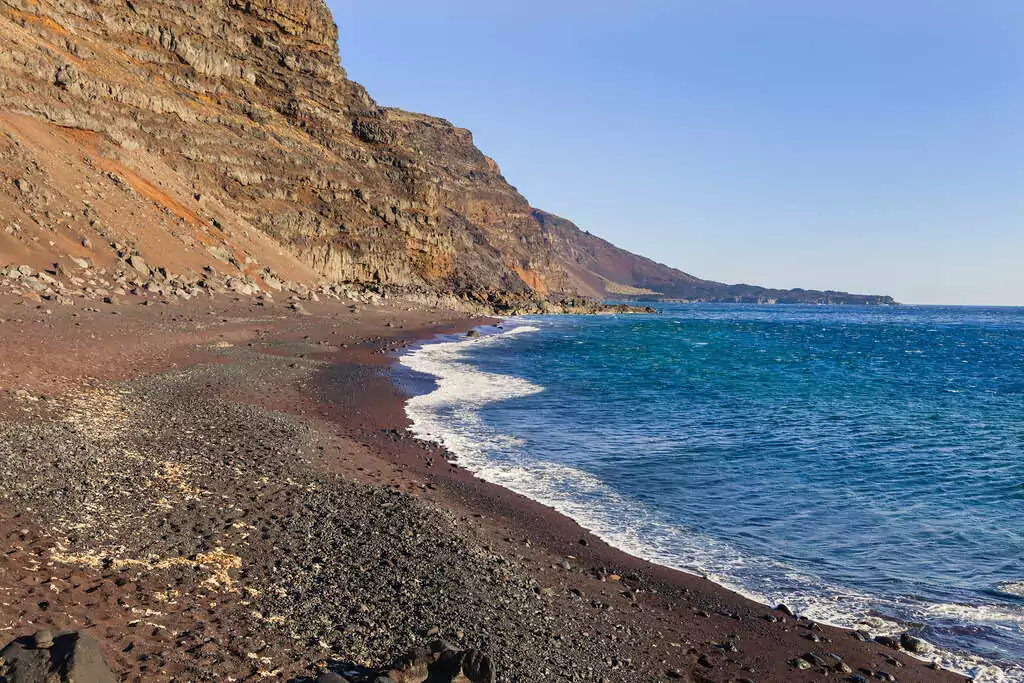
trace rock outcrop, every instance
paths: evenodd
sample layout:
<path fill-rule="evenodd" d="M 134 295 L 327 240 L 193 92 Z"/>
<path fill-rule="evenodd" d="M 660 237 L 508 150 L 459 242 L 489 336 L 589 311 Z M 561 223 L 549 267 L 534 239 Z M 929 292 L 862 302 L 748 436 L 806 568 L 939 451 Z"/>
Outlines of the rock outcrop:
<path fill-rule="evenodd" d="M 126 244 L 150 264 L 179 272 L 210 267 L 226 277 L 252 277 L 261 288 L 263 268 L 305 285 L 344 283 L 454 296 L 477 305 L 511 310 L 532 302 L 570 297 L 887 303 L 888 299 L 815 292 L 778 292 L 749 286 L 729 287 L 700 279 L 621 250 L 531 206 L 503 177 L 498 166 L 475 147 L 470 133 L 443 120 L 378 106 L 361 86 L 348 79 L 339 61 L 336 28 L 323 0 L 0 0 L 0 213 L 0 265 L 29 263 L 39 270 L 72 255 L 110 268 L 118 259 L 110 244 Z"/>
<path fill-rule="evenodd" d="M 7 645 L 0 653 L 0 679 L 6 683 L 114 683 L 118 680 L 107 664 L 97 642 L 87 634 L 72 631 L 55 634 L 47 630 L 40 630 L 35 635 L 19 638 Z"/>

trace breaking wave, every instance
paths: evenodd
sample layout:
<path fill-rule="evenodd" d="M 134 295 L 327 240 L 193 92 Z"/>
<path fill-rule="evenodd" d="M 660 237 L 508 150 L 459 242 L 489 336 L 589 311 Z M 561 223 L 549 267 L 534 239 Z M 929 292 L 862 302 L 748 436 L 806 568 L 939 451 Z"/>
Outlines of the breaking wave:
<path fill-rule="evenodd" d="M 841 627 L 865 629 L 876 635 L 899 633 L 907 629 L 907 624 L 938 619 L 966 624 L 984 622 L 1018 630 L 1024 623 L 1024 608 L 938 604 L 905 596 L 895 601 L 831 583 L 773 558 L 743 553 L 732 544 L 685 527 L 657 509 L 619 493 L 595 475 L 573 466 L 534 457 L 525 447 L 525 442 L 490 425 L 481 413 L 486 406 L 541 394 L 547 389 L 524 378 L 480 370 L 470 357 L 513 341 L 519 336 L 541 332 L 537 325 L 506 323 L 508 328 L 473 337 L 446 338 L 417 346 L 402 356 L 399 363 L 411 370 L 434 377 L 436 389 L 409 399 L 406 409 L 415 437 L 440 444 L 454 455 L 459 465 L 484 480 L 509 489 L 565 514 L 611 545 L 645 560 L 704 577 L 765 605 L 783 603 L 813 620 Z M 1024 668 L 999 667 L 972 655 L 938 650 L 931 658 L 943 666 L 971 676 L 980 683 L 1024 683 Z M 1024 596 L 1024 582 L 1011 582 L 998 587 L 1004 593 Z"/>

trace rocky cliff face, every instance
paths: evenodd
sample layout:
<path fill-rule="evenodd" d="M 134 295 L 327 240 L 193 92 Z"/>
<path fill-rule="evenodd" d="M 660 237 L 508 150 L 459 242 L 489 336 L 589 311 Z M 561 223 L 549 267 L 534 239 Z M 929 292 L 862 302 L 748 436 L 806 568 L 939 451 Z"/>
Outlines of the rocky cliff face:
<path fill-rule="evenodd" d="M 153 263 L 183 268 L 206 267 L 259 281 L 268 270 L 294 280 L 344 282 L 448 293 L 486 304 L 565 296 L 787 299 L 779 293 L 750 287 L 736 289 L 705 281 L 628 253 L 579 230 L 569 222 L 535 210 L 502 176 L 497 164 L 475 148 L 471 134 L 440 119 L 379 107 L 361 86 L 349 80 L 338 59 L 337 29 L 323 0 L 0 0 L 0 220 L 0 263 L 27 262 L 41 267 L 68 254 L 100 263 L 116 258 L 109 245 L 127 246 Z M 820 300 L 826 293 L 787 293 L 792 300 Z"/>

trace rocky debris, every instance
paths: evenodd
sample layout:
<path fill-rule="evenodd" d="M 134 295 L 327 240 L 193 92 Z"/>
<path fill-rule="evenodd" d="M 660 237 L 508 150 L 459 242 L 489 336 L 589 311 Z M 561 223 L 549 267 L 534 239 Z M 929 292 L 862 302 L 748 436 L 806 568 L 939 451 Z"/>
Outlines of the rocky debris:
<path fill-rule="evenodd" d="M 226 276 L 209 269 L 196 273 L 174 274 L 161 267 L 151 267 L 139 254 L 124 254 L 120 267 L 113 270 L 94 267 L 89 260 L 68 256 L 67 265 L 57 262 L 49 269 L 38 271 L 27 265 L 0 265 L 0 293 L 14 294 L 33 301 L 48 301 L 63 305 L 73 305 L 76 300 L 97 301 L 112 303 L 131 297 L 163 297 L 169 300 L 187 300 L 202 296 L 226 295 L 248 297 L 271 301 L 273 296 L 254 275 Z M 291 309 L 298 311 L 302 308 L 298 301 L 317 301 L 321 298 L 372 303 L 382 299 L 378 294 L 345 284 L 324 284 L 316 288 L 278 278 L 266 268 L 261 274 L 261 281 L 269 279 L 275 283 L 275 292 L 292 300 Z"/>
<path fill-rule="evenodd" d="M 7 683 L 114 683 L 118 680 L 107 664 L 97 642 L 87 634 L 75 631 L 54 634 L 47 630 L 40 630 L 35 635 L 19 638 L 7 645 L 0 653 L 0 679 Z"/>
<path fill-rule="evenodd" d="M 541 313 L 595 314 L 604 313 L 656 313 L 655 308 L 624 305 L 607 305 L 590 299 L 574 298 L 556 301 L 519 295 L 493 295 L 484 299 L 473 296 L 437 295 L 423 288 L 384 287 L 380 286 L 365 287 L 354 283 L 324 283 L 314 287 L 280 278 L 268 267 L 257 274 L 224 275 L 208 267 L 201 272 L 171 273 L 164 267 L 152 266 L 140 255 L 115 242 L 112 247 L 119 257 L 118 266 L 112 270 L 94 267 L 90 260 L 72 256 L 40 272 L 27 265 L 0 265 L 0 293 L 14 294 L 35 302 L 47 301 L 60 305 L 74 305 L 76 300 L 116 303 L 130 297 L 161 297 L 165 300 L 189 300 L 197 297 L 222 295 L 254 298 L 263 302 L 274 301 L 275 294 L 290 302 L 287 308 L 301 315 L 310 315 L 301 302 L 316 302 L 324 299 L 372 304 L 387 300 L 398 301 L 408 304 L 483 314 L 499 313 L 509 315 Z M 467 334 L 471 337 L 479 334 L 474 330 Z"/>
<path fill-rule="evenodd" d="M 132 254 L 126 260 L 127 264 L 139 273 L 143 277 L 148 278 L 151 274 L 149 266 L 141 256 L 137 254 Z"/>

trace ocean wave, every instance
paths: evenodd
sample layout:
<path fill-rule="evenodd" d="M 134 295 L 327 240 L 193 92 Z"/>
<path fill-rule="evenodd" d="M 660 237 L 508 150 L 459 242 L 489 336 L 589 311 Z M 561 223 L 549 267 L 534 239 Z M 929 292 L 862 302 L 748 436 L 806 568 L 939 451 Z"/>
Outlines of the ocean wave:
<path fill-rule="evenodd" d="M 465 355 L 480 346 L 505 343 L 514 335 L 540 331 L 536 326 L 522 325 L 498 334 L 426 344 L 401 357 L 401 363 L 412 370 L 435 376 L 436 391 L 410 399 L 406 409 L 412 423 L 411 432 L 418 438 L 441 444 L 456 456 L 460 465 L 485 481 L 502 486 L 556 509 L 610 544 L 626 552 L 667 567 L 702 576 L 764 604 L 785 603 L 814 620 L 850 627 L 868 627 L 875 634 L 897 633 L 901 625 L 870 616 L 875 600 L 868 595 L 837 589 L 770 558 L 748 557 L 730 544 L 669 522 L 647 505 L 622 496 L 597 477 L 577 468 L 531 457 L 520 440 L 492 428 L 481 419 L 478 411 L 487 404 L 539 394 L 544 388 L 517 377 L 485 372 L 470 365 Z M 815 595 L 799 594 L 795 587 L 814 587 Z"/>
<path fill-rule="evenodd" d="M 946 604 L 935 604 L 928 606 L 925 610 L 926 614 L 950 618 L 971 623 L 995 623 L 1024 625 L 1024 609 L 1013 609 L 1005 606 L 987 605 L 967 605 L 952 603 Z"/>
<path fill-rule="evenodd" d="M 498 448 L 513 448 L 517 440 L 490 429 L 479 418 L 478 409 L 490 403 L 540 393 L 544 388 L 519 378 L 482 372 L 463 361 L 468 348 L 502 343 L 507 336 L 537 332 L 539 328 L 528 326 L 516 326 L 502 333 L 422 345 L 401 357 L 402 364 L 414 371 L 433 376 L 436 383 L 436 389 L 428 394 L 413 397 L 407 402 L 406 411 L 412 423 L 411 431 L 416 437 L 440 443 L 452 452 L 471 463 L 482 464 L 481 438 Z"/>
<path fill-rule="evenodd" d="M 1002 593 L 1019 597 L 1024 597 L 1024 581 L 1014 581 L 1010 582 L 1006 582 L 998 585 L 997 588 Z"/>
<path fill-rule="evenodd" d="M 517 335 L 540 332 L 541 328 L 524 323 L 493 334 L 424 344 L 401 357 L 400 362 L 410 369 L 433 376 L 438 387 L 432 392 L 409 399 L 406 409 L 415 437 L 441 444 L 453 454 L 460 465 L 482 479 L 501 486 L 546 505 L 571 518 L 599 538 L 625 552 L 663 566 L 701 576 L 764 605 L 784 603 L 798 613 L 819 622 L 845 628 L 862 628 L 876 635 L 892 635 L 906 630 L 906 624 L 877 616 L 886 613 L 925 618 L 932 616 L 951 621 L 1011 621 L 1024 624 L 1023 615 L 992 608 L 951 605 L 909 605 L 829 584 L 818 577 L 802 573 L 773 558 L 747 556 L 731 544 L 670 522 L 649 506 L 621 495 L 596 476 L 574 467 L 531 457 L 523 442 L 488 425 L 480 416 L 480 409 L 489 404 L 539 394 L 546 388 L 518 377 L 481 371 L 472 365 L 466 354 L 483 346 L 507 343 Z M 972 676 L 979 683 L 1024 683 L 1024 668 L 1001 669 L 977 657 L 938 650 L 931 659 L 950 669 Z M 1024 591 L 1024 581 L 1015 587 Z"/>
<path fill-rule="evenodd" d="M 969 676 L 973 683 L 1019 683 L 1024 680 L 1024 668 L 1017 666 L 1002 668 L 991 664 L 977 656 L 939 651 L 934 658 L 935 663 L 943 668 Z"/>

